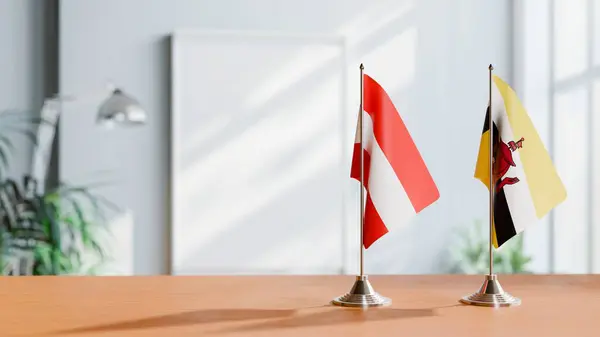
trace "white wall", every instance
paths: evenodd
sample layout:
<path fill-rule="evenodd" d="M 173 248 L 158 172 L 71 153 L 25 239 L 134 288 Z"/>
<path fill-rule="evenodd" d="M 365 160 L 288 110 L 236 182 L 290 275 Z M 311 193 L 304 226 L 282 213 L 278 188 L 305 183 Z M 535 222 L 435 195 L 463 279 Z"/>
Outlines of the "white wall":
<path fill-rule="evenodd" d="M 68 108 L 61 121 L 60 176 L 73 182 L 99 179 L 98 170 L 113 169 L 112 177 L 120 181 L 103 191 L 106 196 L 129 209 L 135 224 L 133 258 L 135 274 L 168 273 L 169 249 L 168 196 L 170 82 L 168 37 L 175 29 L 192 28 L 250 30 L 274 30 L 301 33 L 341 34 L 347 37 L 351 64 L 358 65 L 362 60 L 386 88 L 395 102 L 438 184 L 442 197 L 435 206 L 423 212 L 408 229 L 391 232 L 367 252 L 367 273 L 424 273 L 439 272 L 449 244 L 455 241 L 455 229 L 462 225 L 470 225 L 474 218 L 485 219 L 487 211 L 485 188 L 472 177 L 487 98 L 487 64 L 494 63 L 498 74 L 511 82 L 511 1 L 454 0 L 388 1 L 330 0 L 276 1 L 125 0 L 81 1 L 60 1 L 60 86 L 62 92 L 84 92 L 101 87 L 107 79 L 114 80 L 141 100 L 150 114 L 150 122 L 145 128 L 108 133 L 93 127 L 94 99 Z"/>
<path fill-rule="evenodd" d="M 48 12 L 47 3 L 34 0 L 1 0 L 0 5 L 0 111 L 7 110 L 18 110 L 30 116 L 38 116 L 50 80 L 45 66 L 47 61 L 52 57 L 48 51 L 48 44 L 45 40 L 47 17 Z M 19 177 L 24 173 L 28 172 L 31 164 L 32 143 L 22 136 L 12 140 L 16 143 L 10 176 Z"/>
<path fill-rule="evenodd" d="M 527 253 L 533 257 L 532 271 L 542 273 L 600 273 L 600 248 L 599 214 L 597 205 L 599 181 L 596 174 L 600 157 L 597 150 L 600 145 L 600 139 L 594 131 L 600 129 L 600 121 L 597 117 L 600 104 L 600 79 L 597 69 L 600 59 L 599 35 L 600 10 L 595 1 L 534 0 L 520 3 L 514 8 L 518 24 L 515 30 L 515 71 L 518 91 L 537 129 L 553 157 L 556 168 L 567 190 L 568 196 L 554 211 L 525 233 L 525 246 Z"/>

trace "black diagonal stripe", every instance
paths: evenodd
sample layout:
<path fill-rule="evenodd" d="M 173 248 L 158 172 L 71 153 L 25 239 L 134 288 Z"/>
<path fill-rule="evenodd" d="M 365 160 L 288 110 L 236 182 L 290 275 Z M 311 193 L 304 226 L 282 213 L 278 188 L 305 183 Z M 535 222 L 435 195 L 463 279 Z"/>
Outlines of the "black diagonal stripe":
<path fill-rule="evenodd" d="M 482 133 L 483 134 L 489 130 L 489 113 L 490 111 L 489 106 L 486 111 L 485 121 L 484 124 L 483 128 Z M 495 137 L 493 138 L 496 138 L 499 133 L 496 123 L 494 123 L 494 133 Z M 496 141 L 498 140 L 496 139 L 495 139 Z"/>
<path fill-rule="evenodd" d="M 496 124 L 497 123 L 493 123 L 493 134 L 494 140 L 493 138 L 494 155 L 496 155 L 499 139 L 499 130 Z M 489 131 L 489 116 L 490 108 L 488 107 L 486 111 L 485 123 L 484 124 L 483 128 L 482 135 Z"/>
<path fill-rule="evenodd" d="M 494 208 L 494 220 L 496 236 L 499 247 L 516 235 L 516 232 L 510 210 L 508 206 L 504 189 L 501 189 L 495 193 Z M 493 134 L 494 152 L 496 152 L 499 140 L 499 131 L 496 123 L 493 123 Z M 489 131 L 490 106 L 487 107 L 485 122 L 484 124 L 482 134 L 484 134 Z"/>
<path fill-rule="evenodd" d="M 488 106 L 486 113 L 485 120 L 482 133 L 483 134 L 487 131 L 489 130 L 489 117 L 490 107 Z"/>
<path fill-rule="evenodd" d="M 496 194 L 494 206 L 494 218 L 495 230 L 498 244 L 498 248 L 499 247 L 510 239 L 516 235 L 516 232 L 512 217 L 508 206 L 504 189 L 500 189 Z"/>

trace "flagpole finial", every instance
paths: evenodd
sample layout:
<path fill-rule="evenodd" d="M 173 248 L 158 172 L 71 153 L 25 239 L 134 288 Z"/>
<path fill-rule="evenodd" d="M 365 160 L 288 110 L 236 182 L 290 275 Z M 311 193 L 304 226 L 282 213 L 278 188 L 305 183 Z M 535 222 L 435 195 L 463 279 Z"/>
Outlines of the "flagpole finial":
<path fill-rule="evenodd" d="M 489 68 L 490 72 L 492 70 L 494 70 L 494 68 L 492 64 L 490 64 L 488 68 Z"/>
<path fill-rule="evenodd" d="M 361 63 L 359 68 L 361 69 L 359 70 L 364 70 L 364 66 L 363 63 Z"/>

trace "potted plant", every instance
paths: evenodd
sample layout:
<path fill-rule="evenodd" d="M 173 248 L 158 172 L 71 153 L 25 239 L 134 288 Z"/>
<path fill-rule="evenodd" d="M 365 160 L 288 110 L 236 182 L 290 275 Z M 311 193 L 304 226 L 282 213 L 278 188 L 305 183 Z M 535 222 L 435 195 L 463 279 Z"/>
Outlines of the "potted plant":
<path fill-rule="evenodd" d="M 72 186 L 63 183 L 44 192 L 33 177 L 26 174 L 20 183 L 5 176 L 10 163 L 10 156 L 14 150 L 12 134 L 22 134 L 36 144 L 36 135 L 32 128 L 44 121 L 23 117 L 23 113 L 0 112 L 0 273 L 11 275 L 55 275 L 94 274 L 109 258 L 105 247 L 110 234 L 106 226 L 107 212 L 119 209 L 114 204 L 92 192 L 91 186 Z"/>
<path fill-rule="evenodd" d="M 473 226 L 461 232 L 459 243 L 451 250 L 451 254 L 453 261 L 449 271 L 453 273 L 480 274 L 489 273 L 489 232 L 483 230 L 487 227 L 481 221 L 476 220 Z M 493 253 L 493 263 L 494 273 L 516 274 L 519 273 L 530 273 L 528 266 L 532 259 L 524 253 L 523 237 L 519 235 L 507 242 L 499 249 L 495 249 Z"/>

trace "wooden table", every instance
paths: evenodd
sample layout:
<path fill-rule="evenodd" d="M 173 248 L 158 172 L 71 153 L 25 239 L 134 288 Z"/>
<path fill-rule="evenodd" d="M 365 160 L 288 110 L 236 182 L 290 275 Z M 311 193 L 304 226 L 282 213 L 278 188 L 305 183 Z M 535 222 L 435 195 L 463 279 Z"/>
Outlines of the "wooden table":
<path fill-rule="evenodd" d="M 169 337 L 192 336 L 410 336 L 525 336 L 529 337 L 542 336 L 600 336 L 600 276 L 499 276 L 504 288 L 524 301 L 520 307 L 498 309 L 467 306 L 458 303 L 459 298 L 476 290 L 482 281 L 482 276 L 433 276 L 371 276 L 371 281 L 376 290 L 393 300 L 392 306 L 363 311 L 329 306 L 328 301 L 348 290 L 353 282 L 353 276 L 288 276 L 182 277 L 163 276 L 149 277 L 0 277 L 0 336 L 154 336 Z"/>

